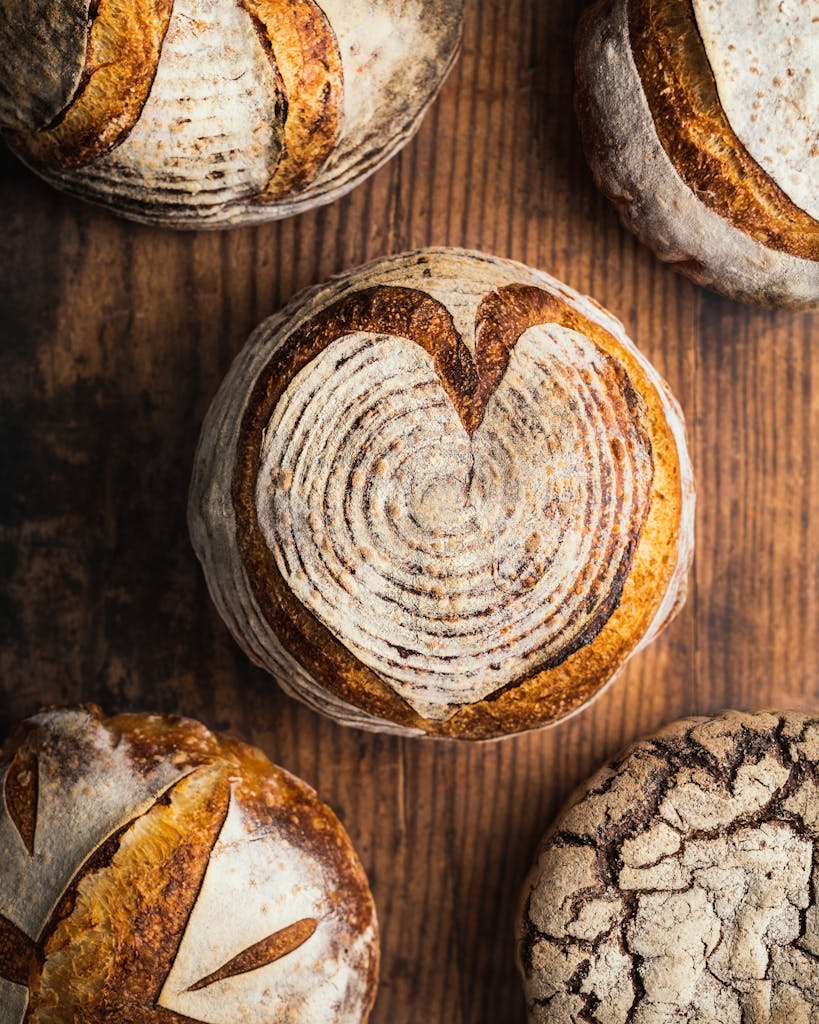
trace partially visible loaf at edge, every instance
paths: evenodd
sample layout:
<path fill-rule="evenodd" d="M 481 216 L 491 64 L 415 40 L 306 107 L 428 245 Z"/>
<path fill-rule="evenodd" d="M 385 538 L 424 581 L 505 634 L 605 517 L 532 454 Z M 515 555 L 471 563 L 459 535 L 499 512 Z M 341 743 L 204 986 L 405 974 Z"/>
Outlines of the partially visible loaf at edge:
<path fill-rule="evenodd" d="M 99 203 L 131 219 L 178 228 L 216 228 L 280 218 L 327 203 L 349 191 L 393 155 L 413 134 L 458 55 L 464 0 L 120 0 L 5 0 L 0 18 L 0 127 L 13 150 L 45 179 L 73 195 Z"/>
<path fill-rule="evenodd" d="M 804 712 L 731 712 L 682 720 L 641 741 L 600 770 L 572 796 L 544 840 L 523 890 L 518 929 L 518 956 L 531 1024 L 685 1024 L 693 1021 L 724 1024 L 813 1024 L 819 1003 L 819 787 L 819 717 Z"/>
<path fill-rule="evenodd" d="M 93 705 L 41 712 L 20 724 L 4 746 L 0 776 L 0 1024 L 266 1024 L 275 1019 L 300 1024 L 365 1024 L 375 995 L 378 965 L 378 938 L 374 907 L 364 872 L 339 821 L 307 785 L 269 762 L 261 751 L 184 718 L 134 714 L 106 718 Z"/>
<path fill-rule="evenodd" d="M 735 298 L 774 307 L 808 308 L 819 302 L 819 84 L 815 64 L 819 33 L 811 0 L 774 5 L 760 0 L 596 0 L 584 15 L 578 33 L 576 106 L 587 156 L 598 186 L 617 206 L 625 224 L 660 256 L 696 281 Z"/>

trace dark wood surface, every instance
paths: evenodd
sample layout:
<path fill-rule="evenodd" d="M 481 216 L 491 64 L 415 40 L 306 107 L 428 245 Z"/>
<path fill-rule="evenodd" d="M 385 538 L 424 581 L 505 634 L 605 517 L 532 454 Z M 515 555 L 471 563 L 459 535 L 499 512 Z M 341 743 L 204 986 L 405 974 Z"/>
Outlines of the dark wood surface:
<path fill-rule="evenodd" d="M 30 175 L 5 150 L 0 157 L 0 486 L 2 490 L 0 731 L 42 704 L 94 700 L 109 710 L 148 709 L 189 714 L 259 744 L 273 759 L 309 781 L 343 818 L 370 876 L 382 925 L 383 974 L 373 1024 L 504 1024 L 525 1019 L 513 958 L 513 923 L 519 888 L 540 834 L 573 786 L 625 743 L 677 716 L 734 707 L 819 705 L 819 355 L 817 317 L 755 311 L 704 292 L 662 265 L 621 228 L 614 211 L 596 192 L 583 160 L 571 110 L 571 49 L 580 0 L 470 0 L 463 57 L 413 143 L 357 191 L 331 207 L 278 224 L 217 234 L 177 234 L 135 226 L 58 195 Z M 544 268 L 610 307 L 670 382 L 686 411 L 699 492 L 697 557 L 687 607 L 671 627 L 594 705 L 556 729 L 484 746 L 407 741 L 344 730 L 290 701 L 238 651 L 210 603 L 186 534 L 185 493 L 200 421 L 220 379 L 252 327 L 303 287 L 369 258 L 426 244 L 450 244 L 484 249 Z"/>

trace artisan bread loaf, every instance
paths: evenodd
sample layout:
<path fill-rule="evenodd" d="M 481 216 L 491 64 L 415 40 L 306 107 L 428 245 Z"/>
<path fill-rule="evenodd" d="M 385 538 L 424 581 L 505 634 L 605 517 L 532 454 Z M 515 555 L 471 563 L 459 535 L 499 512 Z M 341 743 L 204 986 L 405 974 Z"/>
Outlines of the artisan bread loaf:
<path fill-rule="evenodd" d="M 634 651 L 654 637 L 682 601 L 692 546 L 693 490 L 681 412 L 662 380 L 607 312 L 549 277 L 521 265 L 462 250 L 433 249 L 381 259 L 298 296 L 286 309 L 260 326 L 236 360 L 207 415 L 197 453 L 189 506 L 191 536 L 217 607 L 244 650 L 292 695 L 349 725 L 415 734 L 479 739 L 500 736 L 554 722 L 579 707 L 601 689 Z"/>
<path fill-rule="evenodd" d="M 106 719 L 93 706 L 39 713 L 22 724 L 7 742 L 0 780 L 0 1024 L 269 1024 L 272 1020 L 304 1024 L 365 1022 L 374 998 L 378 963 L 377 925 L 366 878 L 341 824 L 308 786 L 274 765 L 258 750 L 185 719 L 133 714 Z"/>
<path fill-rule="evenodd" d="M 819 77 L 817 73 L 819 30 L 815 0 L 788 0 L 780 4 L 759 0 L 598 0 L 586 13 L 579 29 L 577 57 L 577 107 L 587 155 L 599 187 L 616 203 L 626 224 L 658 254 L 699 282 L 733 297 L 772 306 L 807 307 L 819 303 Z"/>
<path fill-rule="evenodd" d="M 532 1024 L 627 1024 L 681 1024 L 697 1021 L 790 1024 L 814 1022 L 819 1001 L 819 796 L 819 718 L 809 714 L 727 712 L 717 716 L 686 719 L 637 744 L 601 770 L 576 792 L 549 832 L 524 887 L 517 950 Z"/>
<path fill-rule="evenodd" d="M 7 0 L 0 15 L 0 125 L 13 149 L 47 180 L 73 194 L 101 203 L 131 218 L 176 227 L 218 227 L 282 217 L 319 205 L 346 193 L 397 151 L 413 133 L 456 57 L 462 28 L 462 0 L 120 0 L 69 0 Z"/>

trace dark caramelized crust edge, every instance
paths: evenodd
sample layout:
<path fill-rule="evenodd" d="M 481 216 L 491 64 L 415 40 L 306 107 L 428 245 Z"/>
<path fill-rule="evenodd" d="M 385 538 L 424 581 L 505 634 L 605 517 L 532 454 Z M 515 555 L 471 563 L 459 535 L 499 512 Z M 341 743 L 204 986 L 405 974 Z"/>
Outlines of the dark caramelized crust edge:
<path fill-rule="evenodd" d="M 681 178 L 704 204 L 758 242 L 770 248 L 807 259 L 819 260 L 819 222 L 791 201 L 768 173 L 752 158 L 732 128 L 719 100 L 716 82 L 698 28 L 691 0 L 626 0 L 632 54 L 652 116 L 659 141 Z"/>

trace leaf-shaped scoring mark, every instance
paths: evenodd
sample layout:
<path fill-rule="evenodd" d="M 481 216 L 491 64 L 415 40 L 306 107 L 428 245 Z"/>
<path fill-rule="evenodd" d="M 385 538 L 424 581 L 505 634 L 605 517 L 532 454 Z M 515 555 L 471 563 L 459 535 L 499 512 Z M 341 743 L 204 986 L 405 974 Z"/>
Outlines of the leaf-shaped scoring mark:
<path fill-rule="evenodd" d="M 38 762 L 35 754 L 22 749 L 17 752 L 8 769 L 5 779 L 4 798 L 7 811 L 30 856 L 33 856 L 37 816 L 39 783 Z"/>
<path fill-rule="evenodd" d="M 197 991 L 222 980 L 266 966 L 294 951 L 306 942 L 315 932 L 318 922 L 313 918 L 304 918 L 274 933 L 246 949 L 214 972 L 201 979 L 186 990 L 190 992 Z"/>

